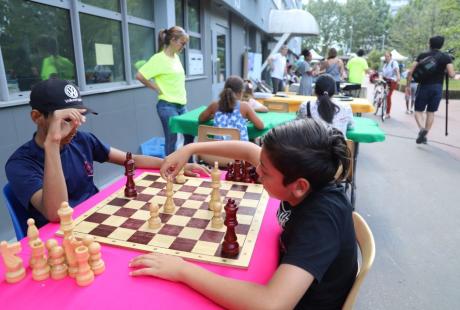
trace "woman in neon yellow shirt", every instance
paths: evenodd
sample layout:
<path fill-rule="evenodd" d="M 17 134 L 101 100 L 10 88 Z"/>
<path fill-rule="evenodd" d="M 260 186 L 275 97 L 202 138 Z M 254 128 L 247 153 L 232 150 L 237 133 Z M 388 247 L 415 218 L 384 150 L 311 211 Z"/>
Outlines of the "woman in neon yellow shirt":
<path fill-rule="evenodd" d="M 168 126 L 169 118 L 187 112 L 186 107 L 185 71 L 178 55 L 183 49 L 189 39 L 189 35 L 180 27 L 174 26 L 168 29 L 164 29 L 160 31 L 158 40 L 159 44 L 158 52 L 151 57 L 137 72 L 136 78 L 147 87 L 158 92 L 158 100 L 156 108 L 161 121 L 165 137 L 165 154 L 166 156 L 174 152 L 177 139 L 177 134 L 171 133 Z M 184 135 L 184 144 L 192 142 L 194 137 L 189 135 Z"/>

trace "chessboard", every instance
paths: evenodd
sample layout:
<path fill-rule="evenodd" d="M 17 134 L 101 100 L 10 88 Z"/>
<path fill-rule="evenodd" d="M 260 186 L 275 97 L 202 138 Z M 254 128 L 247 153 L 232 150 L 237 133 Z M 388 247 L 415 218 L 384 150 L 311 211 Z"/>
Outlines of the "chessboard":
<path fill-rule="evenodd" d="M 135 179 L 137 198 L 125 198 L 123 187 L 74 220 L 75 227 L 73 233 L 78 239 L 88 235 L 94 236 L 97 242 L 146 251 L 174 255 L 193 260 L 243 268 L 248 268 L 269 198 L 268 194 L 261 184 L 252 184 L 221 180 L 220 192 L 223 207 L 229 197 L 234 199 L 238 207 L 237 218 L 238 224 L 235 229 L 240 249 L 238 256 L 233 258 L 223 257 L 221 250 L 223 240 L 226 230 L 225 226 L 218 229 L 211 227 L 211 220 L 214 211 L 207 210 L 213 183 L 209 179 L 186 177 L 186 183 L 173 185 L 173 200 L 176 207 L 173 214 L 164 213 L 162 207 L 166 200 L 166 182 L 158 173 L 144 172 Z M 148 223 L 150 217 L 149 202 L 159 205 L 161 224 L 160 228 L 150 229 Z M 58 230 L 57 234 L 62 235 Z"/>

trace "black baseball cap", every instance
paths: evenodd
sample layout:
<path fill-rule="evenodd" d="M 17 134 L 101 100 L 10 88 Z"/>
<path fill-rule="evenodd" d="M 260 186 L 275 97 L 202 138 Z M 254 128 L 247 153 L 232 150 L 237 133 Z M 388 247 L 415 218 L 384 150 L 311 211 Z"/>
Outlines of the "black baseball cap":
<path fill-rule="evenodd" d="M 32 108 L 42 112 L 52 112 L 56 110 L 71 108 L 86 109 L 85 114 L 90 113 L 97 114 L 96 112 L 83 105 L 83 103 L 78 86 L 69 81 L 57 79 L 47 79 L 49 80 L 42 81 L 34 85 L 30 94 L 30 104 Z"/>

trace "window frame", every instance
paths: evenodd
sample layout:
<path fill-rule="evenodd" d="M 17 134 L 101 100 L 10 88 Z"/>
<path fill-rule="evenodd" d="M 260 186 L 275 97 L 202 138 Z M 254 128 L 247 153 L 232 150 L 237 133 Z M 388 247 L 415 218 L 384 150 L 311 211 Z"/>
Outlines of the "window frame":
<path fill-rule="evenodd" d="M 182 16 L 183 20 L 182 21 L 183 27 L 186 32 L 190 38 L 195 38 L 200 39 L 200 49 L 193 49 L 189 47 L 185 49 L 184 60 L 184 65 L 186 77 L 189 78 L 201 77 L 205 75 L 204 63 L 204 59 L 205 59 L 203 50 L 204 34 L 202 34 L 203 30 L 203 23 L 204 17 L 202 1 L 200 0 L 194 0 L 199 2 L 199 20 L 200 24 L 199 25 L 200 31 L 199 33 L 189 30 L 189 23 L 188 25 L 189 20 L 188 7 L 189 9 L 188 2 L 190 0 L 180 0 L 183 12 L 182 11 Z M 189 53 L 190 49 L 192 51 L 196 51 L 200 52 L 203 56 L 203 73 L 199 74 L 190 75 L 188 65 L 189 67 Z"/>
<path fill-rule="evenodd" d="M 156 34 L 155 19 L 153 15 L 151 20 L 147 20 L 136 16 L 128 15 L 127 10 L 127 4 L 126 0 L 120 0 L 120 12 L 117 12 L 87 4 L 78 0 L 29 0 L 33 2 L 67 10 L 69 15 L 69 19 L 74 50 L 74 56 L 76 75 L 75 79 L 83 95 L 142 87 L 143 85 L 131 77 L 131 58 L 128 25 L 132 24 L 148 28 L 152 31 L 156 41 Z M 80 13 L 103 18 L 120 22 L 122 38 L 122 47 L 124 66 L 124 77 L 123 81 L 89 84 L 86 83 L 81 31 L 80 22 Z M 6 71 L 4 66 L 1 45 L 0 47 L 0 108 L 22 104 L 28 102 L 30 91 L 23 91 L 12 93 L 9 92 L 6 78 Z M 200 15 L 200 23 L 202 18 Z"/>

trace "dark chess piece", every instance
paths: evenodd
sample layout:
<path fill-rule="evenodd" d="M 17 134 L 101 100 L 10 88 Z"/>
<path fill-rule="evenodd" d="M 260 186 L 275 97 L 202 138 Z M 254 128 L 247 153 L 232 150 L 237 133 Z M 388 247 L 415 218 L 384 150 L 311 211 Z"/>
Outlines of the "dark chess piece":
<path fill-rule="evenodd" d="M 229 162 L 227 165 L 227 172 L 225 176 L 225 180 L 229 181 L 233 181 L 234 177 L 234 164 Z"/>
<path fill-rule="evenodd" d="M 235 232 L 235 228 L 238 224 L 236 215 L 238 208 L 236 205 L 235 200 L 229 198 L 224 208 L 226 213 L 226 218 L 224 223 L 227 228 L 222 246 L 222 257 L 236 257 L 239 253 L 239 245 L 237 241 L 237 237 Z"/>
<path fill-rule="evenodd" d="M 242 171 L 241 166 L 242 164 L 240 160 L 235 160 L 234 167 L 234 176 L 233 180 L 237 182 L 241 182 L 242 180 Z"/>
<path fill-rule="evenodd" d="M 126 183 L 125 189 L 124 191 L 125 197 L 132 198 L 133 198 L 137 197 L 137 192 L 135 186 L 134 180 L 135 170 L 135 162 L 130 152 L 127 152 L 126 157 L 126 159 L 124 163 L 125 169 L 125 174 L 127 178 Z"/>
<path fill-rule="evenodd" d="M 257 174 L 256 167 L 252 166 L 249 173 L 252 180 L 252 183 L 259 183 L 259 175 Z"/>
<path fill-rule="evenodd" d="M 248 183 L 252 183 L 252 178 L 250 174 L 250 170 L 252 166 L 249 162 L 244 162 L 243 169 L 243 182 Z"/>

